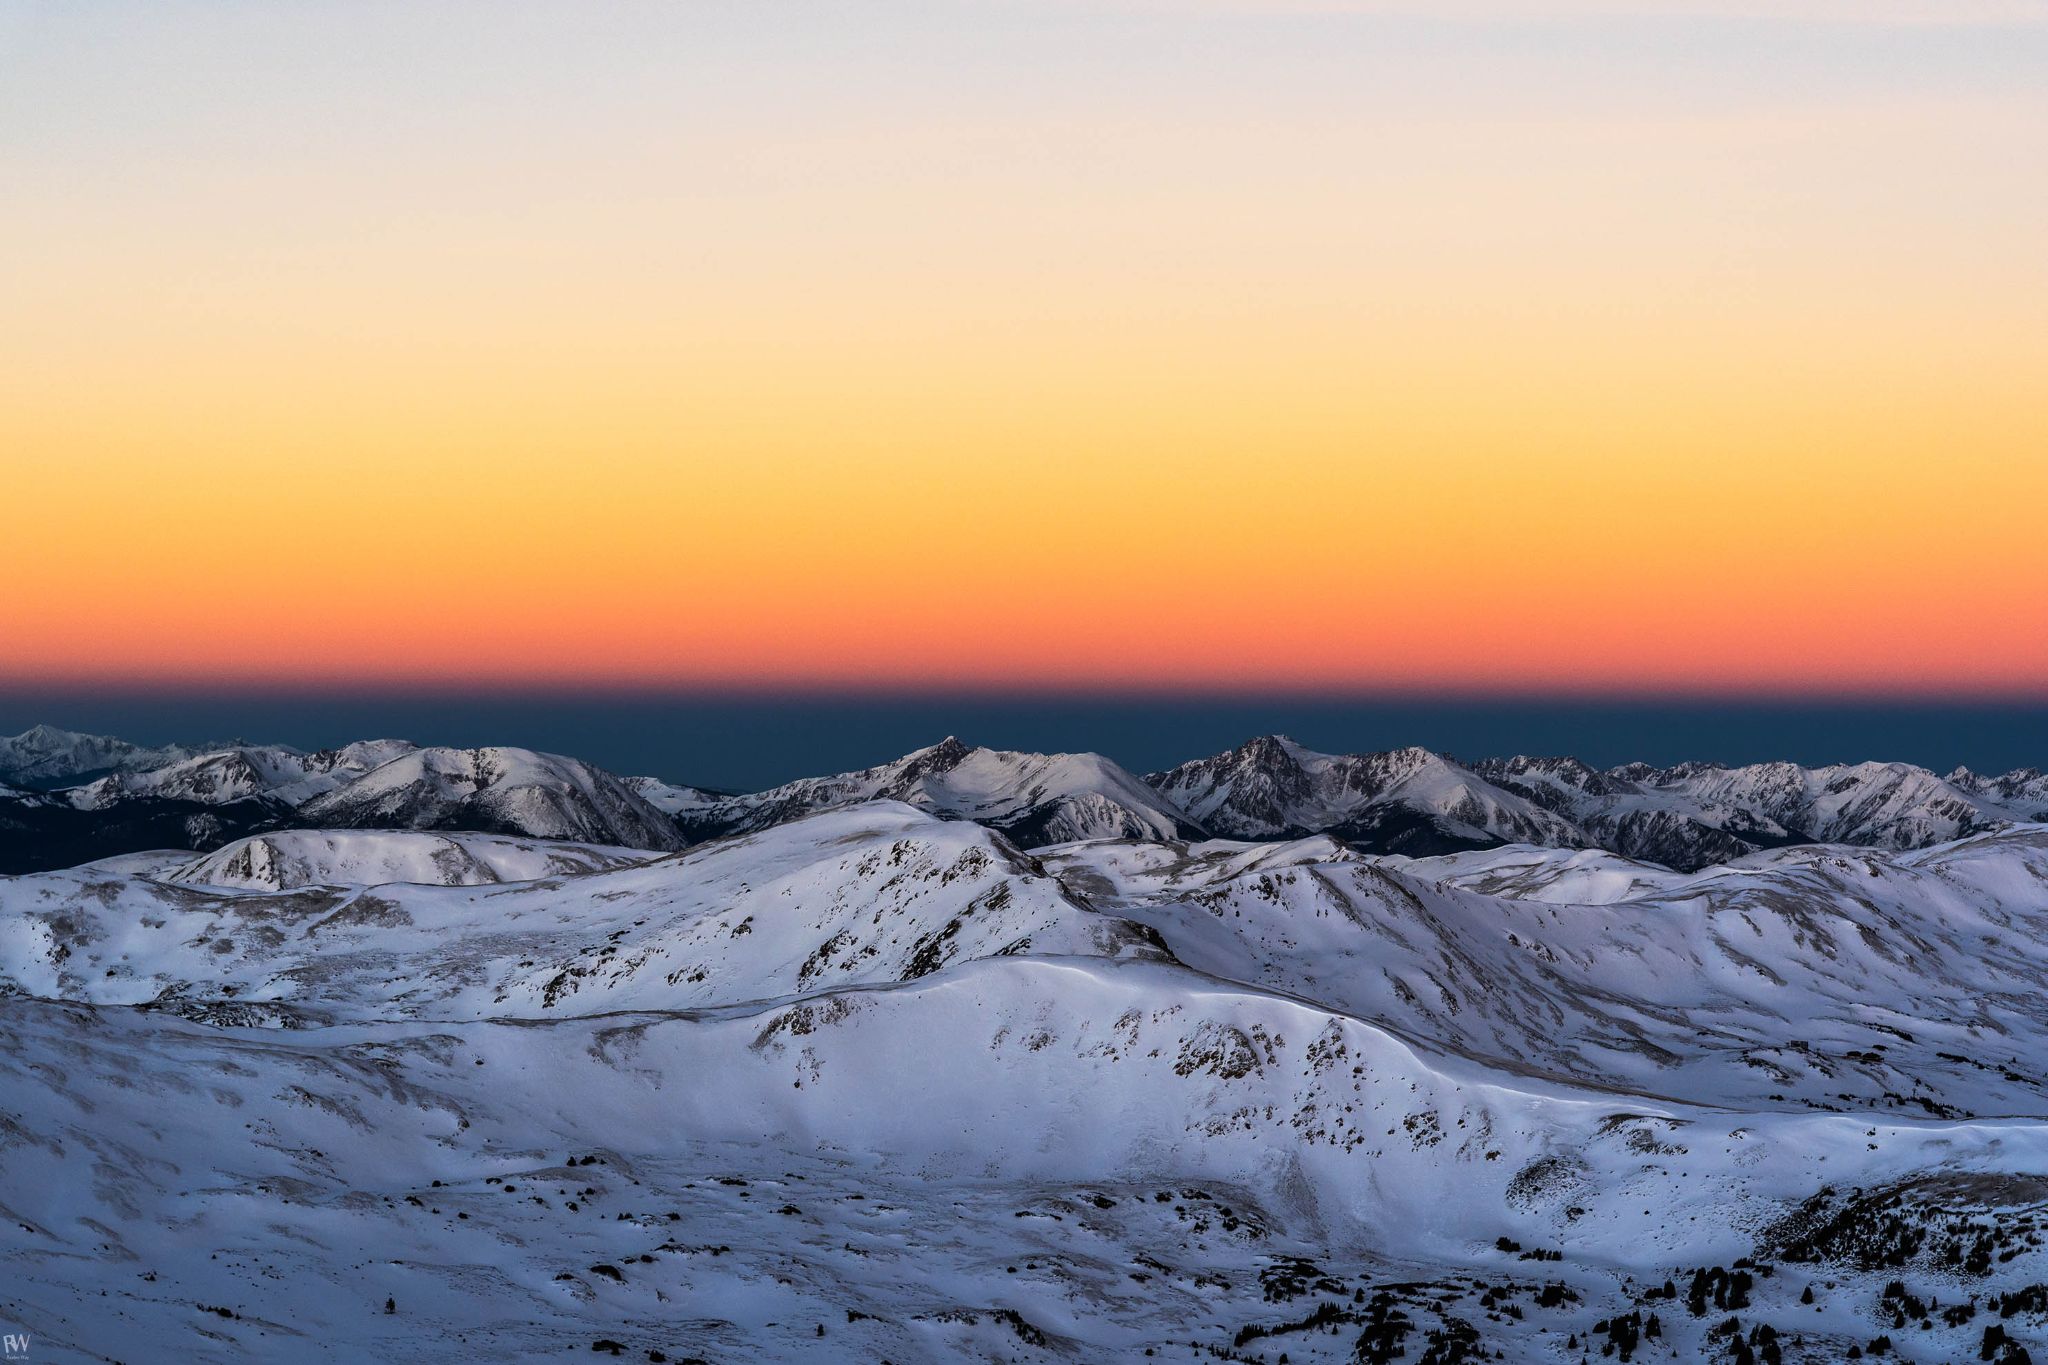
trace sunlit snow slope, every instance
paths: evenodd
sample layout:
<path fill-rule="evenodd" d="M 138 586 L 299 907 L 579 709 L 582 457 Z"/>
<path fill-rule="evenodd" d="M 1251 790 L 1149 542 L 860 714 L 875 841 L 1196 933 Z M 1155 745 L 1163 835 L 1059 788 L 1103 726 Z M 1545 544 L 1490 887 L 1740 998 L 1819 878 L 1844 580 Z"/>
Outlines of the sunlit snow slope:
<path fill-rule="evenodd" d="M 537 1360 L 594 1354 L 644 1360 L 1265 1360 L 1849 1359 L 1963 1360 L 2040 1349 L 2048 1313 L 2048 1102 L 2037 1060 L 2048 1055 L 2048 828 L 2018 824 L 1907 854 L 1828 846 L 1773 851 L 1685 874 L 1609 854 L 1523 845 L 1418 858 L 1369 856 L 1326 834 L 1267 843 L 1111 836 L 1023 850 L 997 831 L 898 800 L 838 804 L 676 853 L 509 835 L 364 829 L 270 831 L 199 856 L 169 850 L 0 880 L 3 1318 L 47 1360 Z M 477 789 L 460 763 L 431 785 L 462 801 Z"/>

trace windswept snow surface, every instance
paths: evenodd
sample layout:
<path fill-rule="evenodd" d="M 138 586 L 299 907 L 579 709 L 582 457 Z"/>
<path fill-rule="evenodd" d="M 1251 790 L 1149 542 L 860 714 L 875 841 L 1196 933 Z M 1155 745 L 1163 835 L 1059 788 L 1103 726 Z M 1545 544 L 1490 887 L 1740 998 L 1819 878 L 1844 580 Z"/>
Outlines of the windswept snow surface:
<path fill-rule="evenodd" d="M 1585 851 L 1524 846 L 1419 858 L 1366 856 L 1327 835 L 1263 842 L 1118 836 L 1022 850 L 981 825 L 891 800 L 831 807 L 674 854 L 513 837 L 349 830 L 263 834 L 206 856 L 140 855 L 0 881 L 1 1208 L 7 1229 L 0 1330 L 29 1333 L 35 1360 L 644 1360 L 1296 1361 L 1842 1360 L 1888 1336 L 1888 1360 L 2016 1360 L 2006 1341 L 2043 1352 L 2048 1320 L 2048 1000 L 2048 827 L 2016 825 L 1905 854 L 1838 847 L 1764 853 L 1686 874 Z"/>

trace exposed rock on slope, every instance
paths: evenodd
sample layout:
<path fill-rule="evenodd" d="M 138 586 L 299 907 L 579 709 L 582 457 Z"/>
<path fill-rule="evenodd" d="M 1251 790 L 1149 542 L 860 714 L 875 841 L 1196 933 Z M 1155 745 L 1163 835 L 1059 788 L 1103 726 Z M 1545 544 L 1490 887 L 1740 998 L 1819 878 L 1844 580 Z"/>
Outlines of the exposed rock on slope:
<path fill-rule="evenodd" d="M 1785 762 L 1731 768 L 1696 763 L 1661 769 L 1635 763 L 1602 772 L 1570 757 L 1488 759 L 1469 765 L 1420 749 L 1342 756 L 1317 753 L 1281 737 L 1264 737 L 1222 754 L 1149 776 L 1147 781 L 1215 835 L 1248 839 L 1288 838 L 1325 831 L 1372 851 L 1423 856 L 1511 844 L 1600 849 L 1689 871 L 1729 861 L 1761 849 L 1804 843 L 1847 843 L 1894 849 L 1921 847 L 2048 814 L 2048 782 L 2029 769 L 1990 779 L 1959 771 L 1953 783 L 1909 764 L 1870 763 L 1809 769 Z"/>
<path fill-rule="evenodd" d="M 614 847 L 466 833 L 365 830 L 291 830 L 246 837 L 211 852 L 174 865 L 157 874 L 162 881 L 229 888 L 280 891 L 315 886 L 379 886 L 397 883 L 443 886 L 476 886 L 570 876 L 628 866 L 655 856 Z"/>
<path fill-rule="evenodd" d="M 1183 812 L 1131 774 L 1097 754 L 1029 754 L 970 747 L 951 738 L 875 768 L 829 777 L 808 779 L 678 812 L 685 833 L 699 839 L 761 829 L 815 811 L 879 799 L 898 800 L 944 817 L 971 820 L 998 831 L 1024 847 L 1088 838 L 1170 838 L 1195 831 Z"/>
<path fill-rule="evenodd" d="M 420 847 L 427 834 L 294 834 L 257 839 L 149 878 L 87 867 L 0 882 L 0 982 L 27 993 L 119 1005 L 225 995 L 336 1016 L 537 1017 L 564 1011 L 692 1008 L 790 996 L 835 985 L 911 981 L 964 958 L 1021 954 L 1158 955 L 1150 930 L 1094 910 L 997 835 L 970 823 L 943 821 L 893 802 L 822 814 L 678 855 L 634 861 L 613 850 L 462 838 L 461 860 Z M 493 885 L 497 867 L 538 860 L 591 864 L 519 884 Z M 377 884 L 392 869 L 445 885 Z"/>
<path fill-rule="evenodd" d="M 672 822 L 616 776 L 575 759 L 516 748 L 430 749 L 409 752 L 298 808 L 300 823 L 321 827 L 467 830 L 572 840 L 669 851 L 683 844 Z"/>
<path fill-rule="evenodd" d="M 734 794 L 667 782 L 651 776 L 636 776 L 623 779 L 624 783 L 650 805 L 671 817 L 696 817 L 698 813 L 731 798 Z"/>
<path fill-rule="evenodd" d="M 1570 823 L 1530 800 L 1498 788 L 1445 756 L 1415 747 L 1374 754 L 1340 756 L 1314 752 L 1281 736 L 1266 736 L 1225 753 L 1149 776 L 1146 781 L 1214 835 L 1243 839 L 1290 838 L 1326 832 L 1377 851 L 1425 854 L 1514 842 L 1564 846 L 1580 837 Z"/>
<path fill-rule="evenodd" d="M 1758 862 L 1686 875 L 1573 851 L 1504 850 L 1414 861 L 1336 856 L 1318 840 L 1279 846 L 1204 844 L 1180 850 L 1104 843 L 1044 851 L 1045 864 L 1105 910 L 1152 926 L 1185 963 L 1215 975 L 1283 991 L 1501 1066 L 1634 1093 L 1763 1109 L 1793 1107 L 1955 1115 L 2048 1112 L 2048 1079 L 2009 1059 L 2048 1049 L 2048 1000 L 2033 987 L 2048 971 L 2048 828 L 2028 825 L 1908 854 L 1822 846 L 1755 855 Z M 1983 1065 L 1988 1038 L 2002 1065 Z"/>
<path fill-rule="evenodd" d="M 140 796 L 218 805 L 262 796 L 292 807 L 337 788 L 416 748 L 406 740 L 387 740 L 358 741 L 344 747 L 307 753 L 284 746 L 242 746 L 198 754 L 160 767 L 112 774 L 65 793 L 79 809 L 98 809 Z"/>
<path fill-rule="evenodd" d="M 1910 855 L 1797 849 L 1597 906 L 1485 896 L 1422 876 L 1503 869 L 1505 854 L 1381 864 L 1325 837 L 1272 846 L 1108 841 L 1023 855 L 991 832 L 889 803 L 836 811 L 643 864 L 514 885 L 232 891 L 151 880 L 138 862 L 0 881 L 0 1076 L 9 1097 L 0 1185 L 11 1324 L 57 1358 L 144 1359 L 188 1338 L 206 1358 L 558 1359 L 565 1353 L 759 1360 L 1268 1358 L 1315 1365 L 1368 1361 L 1578 1358 L 1735 1359 L 1857 1358 L 1880 1332 L 1899 1358 L 1959 1360 L 2038 1336 L 2048 1303 L 2039 1077 L 2048 830 L 2010 830 Z M 1518 885 L 1559 888 L 1621 871 L 1580 853 L 1518 851 Z M 1169 956 L 1125 916 L 1144 917 L 1190 966 Z"/>

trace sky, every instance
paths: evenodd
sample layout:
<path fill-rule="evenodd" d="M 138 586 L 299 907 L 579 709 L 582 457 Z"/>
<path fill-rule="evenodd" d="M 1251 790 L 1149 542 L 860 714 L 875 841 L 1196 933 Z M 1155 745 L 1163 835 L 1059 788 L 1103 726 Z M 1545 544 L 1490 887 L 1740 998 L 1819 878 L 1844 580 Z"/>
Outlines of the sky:
<path fill-rule="evenodd" d="M 2048 439 L 2048 6 L 1999 0 L 1388 4 L 1059 0 L 361 4 L 0 1 L 0 495 L 9 586 L 0 592 L 0 688 L 28 694 L 543 694 L 549 689 L 1185 695 L 1908 697 L 1968 705 L 2048 697 L 2048 579 L 2040 553 Z"/>

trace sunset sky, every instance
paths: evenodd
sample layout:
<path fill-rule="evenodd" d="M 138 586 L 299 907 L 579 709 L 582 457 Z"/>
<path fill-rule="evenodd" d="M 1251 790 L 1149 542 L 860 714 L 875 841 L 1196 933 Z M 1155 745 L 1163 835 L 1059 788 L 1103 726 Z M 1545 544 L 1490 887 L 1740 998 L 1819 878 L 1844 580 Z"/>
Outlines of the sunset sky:
<path fill-rule="evenodd" d="M 0 477 L 9 586 L 0 592 L 0 682 L 921 685 L 2042 694 L 2048 677 L 2048 6 L 2031 3 L 1304 3 L 1045 0 L 556 4 L 0 3 Z"/>

